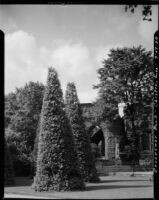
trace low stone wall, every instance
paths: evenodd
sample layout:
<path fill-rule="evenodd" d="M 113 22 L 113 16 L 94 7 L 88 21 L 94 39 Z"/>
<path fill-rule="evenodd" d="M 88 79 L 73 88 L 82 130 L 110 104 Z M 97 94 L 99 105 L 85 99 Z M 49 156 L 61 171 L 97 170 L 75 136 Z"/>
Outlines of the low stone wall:
<path fill-rule="evenodd" d="M 125 165 L 117 166 L 118 165 L 108 166 L 96 165 L 97 170 L 99 174 L 104 175 L 108 175 L 123 174 L 121 173 L 126 174 L 124 173 L 128 174 L 132 174 L 134 170 L 134 173 L 144 174 L 148 173 L 152 174 L 153 169 L 151 168 L 145 168 L 144 170 L 143 166 L 134 166 L 134 169 L 133 166 L 129 165 Z"/>
<path fill-rule="evenodd" d="M 111 173 L 122 172 L 132 172 L 133 171 L 131 166 L 114 166 L 116 165 L 112 166 L 98 166 L 100 165 L 96 166 L 97 170 L 99 174 L 105 174 L 106 175 Z"/>

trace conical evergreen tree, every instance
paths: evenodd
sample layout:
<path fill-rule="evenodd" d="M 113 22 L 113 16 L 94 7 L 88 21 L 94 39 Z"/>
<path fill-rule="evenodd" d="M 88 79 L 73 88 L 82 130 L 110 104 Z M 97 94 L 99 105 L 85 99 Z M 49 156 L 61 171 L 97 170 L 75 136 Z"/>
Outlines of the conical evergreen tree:
<path fill-rule="evenodd" d="M 75 146 L 76 146 L 80 164 L 80 169 L 82 173 L 82 178 L 83 176 L 84 181 L 89 182 L 99 182 L 100 179 L 99 179 L 96 168 L 95 167 L 95 160 L 92 153 L 90 142 L 90 140 L 86 132 L 84 122 L 82 115 L 82 111 L 81 109 L 79 100 L 77 94 L 76 88 L 74 83 L 68 83 L 67 86 L 65 97 L 65 102 L 66 112 L 71 123 L 73 134 L 75 142 Z"/>
<path fill-rule="evenodd" d="M 75 150 L 71 126 L 65 112 L 64 107 L 63 95 L 57 73 L 55 69 L 49 68 L 48 74 L 47 85 L 45 91 L 43 102 L 41 117 L 40 126 L 40 131 L 38 147 L 37 166 L 36 176 L 35 176 L 33 185 L 31 186 L 37 191 L 44 191 L 53 190 L 57 191 L 78 190 L 82 190 L 85 188 L 81 174 L 79 169 L 79 165 L 77 157 L 77 154 Z"/>
<path fill-rule="evenodd" d="M 5 159 L 4 172 L 4 182 L 5 186 L 10 186 L 15 185 L 14 174 L 12 161 L 8 147 L 5 141 L 4 146 Z"/>

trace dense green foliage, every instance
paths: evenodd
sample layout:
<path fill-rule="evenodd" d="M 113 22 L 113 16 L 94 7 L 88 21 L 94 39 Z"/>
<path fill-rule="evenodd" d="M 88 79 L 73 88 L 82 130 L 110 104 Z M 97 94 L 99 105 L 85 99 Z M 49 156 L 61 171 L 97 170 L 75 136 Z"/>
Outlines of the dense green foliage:
<path fill-rule="evenodd" d="M 123 102 L 126 104 L 124 120 L 126 124 L 126 128 L 127 136 L 130 142 L 129 151 L 126 151 L 133 156 L 131 156 L 131 160 L 139 160 L 139 136 L 145 132 L 149 131 L 151 126 L 152 109 L 153 91 L 153 63 L 152 52 L 146 50 L 140 46 L 139 47 L 127 48 L 123 48 L 111 49 L 108 59 L 103 60 L 103 67 L 98 70 L 99 78 L 100 82 L 95 88 L 99 89 L 98 98 L 96 105 L 97 120 L 102 120 L 109 119 L 112 123 L 118 116 L 118 103 Z"/>
<path fill-rule="evenodd" d="M 32 158 L 31 153 L 32 155 L 37 126 L 41 110 L 43 97 L 44 85 L 39 83 L 30 82 L 24 86 L 26 87 L 21 88 L 17 88 L 15 93 L 11 93 L 5 96 L 5 135 L 7 143 L 11 149 L 14 149 L 13 153 L 13 164 L 15 171 L 15 175 L 29 175 L 30 171 L 30 165 Z"/>
<path fill-rule="evenodd" d="M 69 190 L 81 190 L 85 187 L 80 173 L 78 160 L 76 151 L 75 150 L 74 142 L 71 127 L 68 119 L 65 112 L 64 107 L 63 96 L 60 84 L 57 73 L 53 68 L 49 68 L 47 81 L 47 85 L 45 91 L 42 108 L 40 124 L 40 131 L 38 147 L 37 164 L 37 169 L 35 178 L 32 187 L 37 191 L 44 191 L 51 190 L 62 191 Z"/>
<path fill-rule="evenodd" d="M 40 130 L 40 119 L 39 117 L 38 127 L 37 125 L 36 135 L 34 143 L 34 148 L 33 149 L 32 156 L 31 171 L 31 176 L 34 176 L 36 172 L 37 163 L 37 159 L 38 147 L 39 140 Z"/>
<path fill-rule="evenodd" d="M 87 133 L 85 129 L 84 121 L 82 116 L 82 112 L 77 94 L 76 88 L 74 83 L 68 83 L 66 92 L 65 99 L 66 112 L 71 123 L 73 134 L 78 155 L 80 165 L 80 169 L 84 180 L 88 182 L 98 182 L 99 180 L 95 166 L 95 164 L 90 144 L 90 140 Z"/>
<path fill-rule="evenodd" d="M 14 171 L 13 169 L 11 156 L 7 145 L 5 141 L 4 146 L 5 159 L 4 168 L 4 182 L 5 186 L 10 186 L 15 185 L 14 175 Z"/>

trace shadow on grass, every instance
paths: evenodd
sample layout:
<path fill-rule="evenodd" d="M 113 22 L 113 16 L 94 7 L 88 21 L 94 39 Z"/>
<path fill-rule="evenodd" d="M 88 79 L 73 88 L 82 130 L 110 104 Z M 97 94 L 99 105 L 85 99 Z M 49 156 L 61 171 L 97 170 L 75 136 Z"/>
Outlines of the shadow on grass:
<path fill-rule="evenodd" d="M 27 186 L 31 186 L 33 182 L 33 179 L 31 179 L 28 177 L 16 177 L 15 180 L 15 185 L 13 186 L 6 186 L 9 187 L 16 187 Z"/>
<path fill-rule="evenodd" d="M 130 188 L 147 187 L 151 187 L 151 185 L 120 185 L 122 186 L 118 185 L 99 185 L 97 184 L 103 183 L 124 182 L 129 182 L 136 181 L 134 182 L 141 181 L 149 181 L 147 180 L 137 180 L 129 179 L 127 180 L 102 180 L 98 183 L 96 183 L 97 185 L 90 186 L 86 186 L 86 190 L 88 191 L 93 190 L 98 190 L 109 189 L 126 188 Z M 18 187 L 31 186 L 33 182 L 33 179 L 31 179 L 28 177 L 16 177 L 15 180 L 16 185 L 14 186 L 6 186 L 9 187 Z"/>
<path fill-rule="evenodd" d="M 106 185 L 108 186 L 101 185 L 103 186 L 99 185 L 101 186 L 88 186 L 86 187 L 86 191 L 99 190 L 114 189 L 130 188 L 140 188 L 147 187 L 151 187 L 151 185 L 120 185 L 122 186 L 118 185 Z"/>
<path fill-rule="evenodd" d="M 101 180 L 100 183 L 105 183 L 118 182 L 131 182 L 136 181 L 134 182 L 141 181 L 149 181 L 147 180 L 135 180 L 131 179 L 127 180 L 126 179 L 124 180 Z"/>

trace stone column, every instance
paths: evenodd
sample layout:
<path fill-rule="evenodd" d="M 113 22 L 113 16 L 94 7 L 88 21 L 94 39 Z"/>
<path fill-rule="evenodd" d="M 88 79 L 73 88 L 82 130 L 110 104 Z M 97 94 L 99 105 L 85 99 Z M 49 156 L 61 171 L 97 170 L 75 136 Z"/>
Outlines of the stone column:
<path fill-rule="evenodd" d="M 125 103 L 123 102 L 121 103 L 119 103 L 118 106 L 118 112 L 121 118 L 124 116 L 124 111 Z"/>
<path fill-rule="evenodd" d="M 105 159 L 108 160 L 108 137 L 106 136 L 104 137 L 105 141 Z"/>
<path fill-rule="evenodd" d="M 149 151 L 152 151 L 152 142 L 151 139 L 152 141 L 151 133 L 149 133 Z"/>
<path fill-rule="evenodd" d="M 115 159 L 119 159 L 120 158 L 119 153 L 119 144 L 118 141 L 115 145 Z"/>

